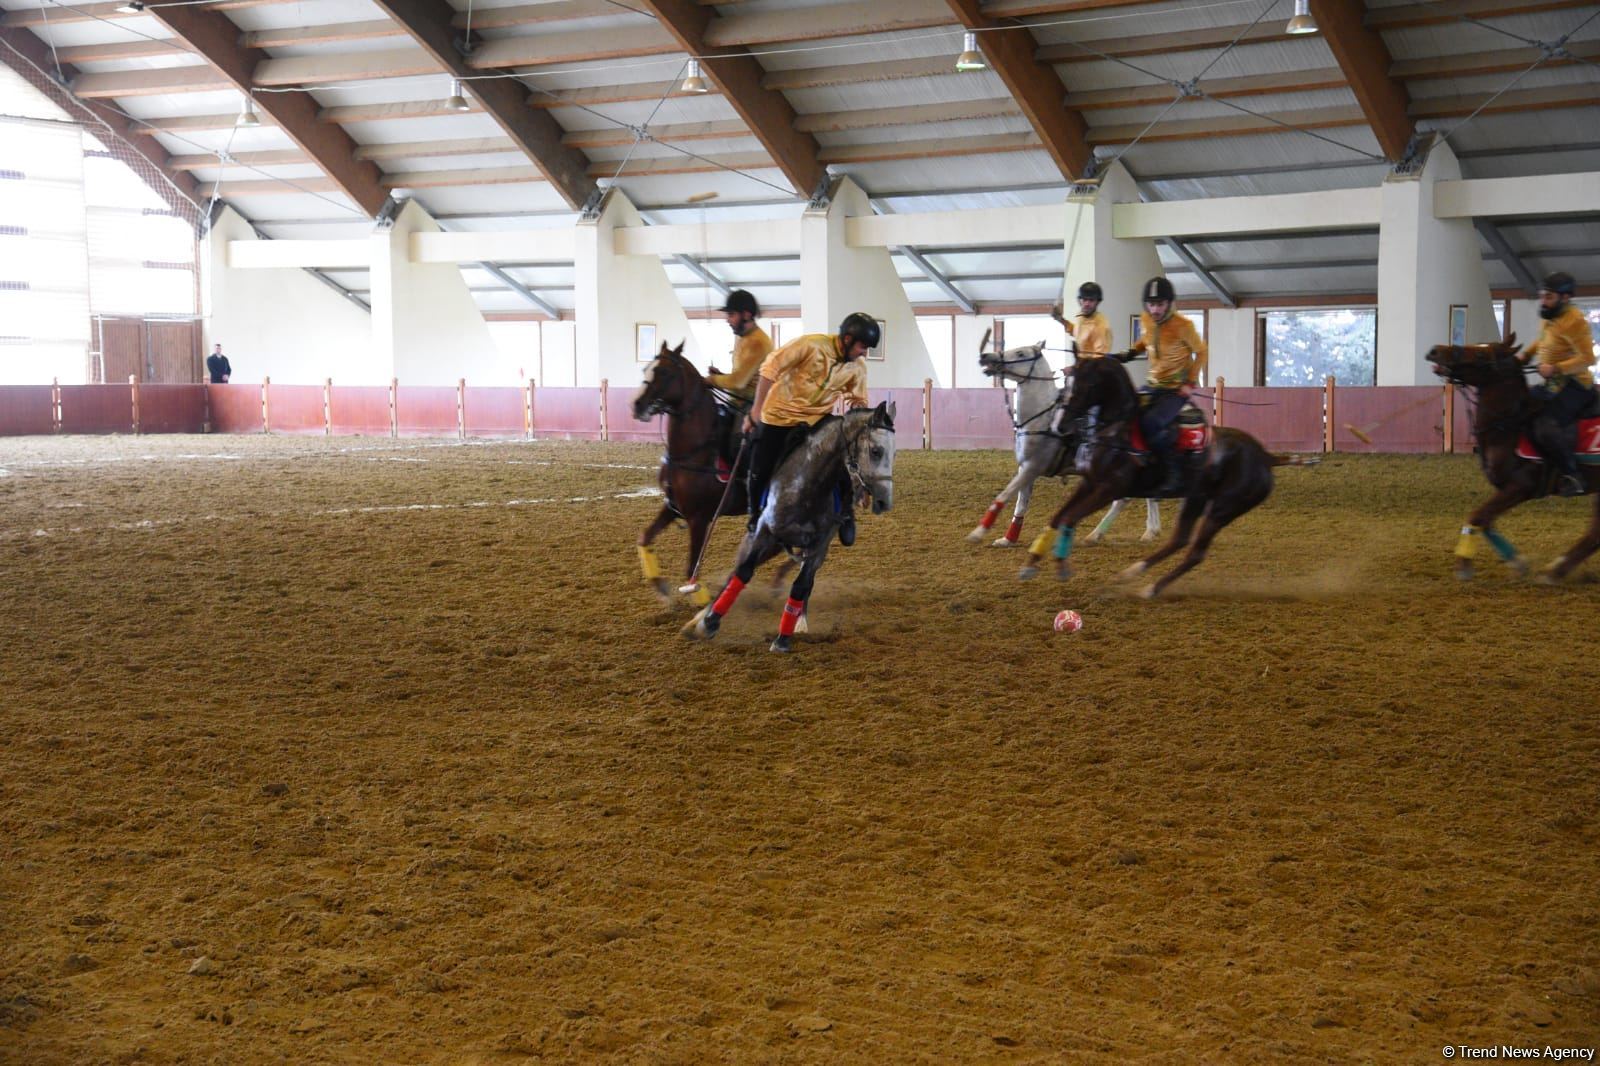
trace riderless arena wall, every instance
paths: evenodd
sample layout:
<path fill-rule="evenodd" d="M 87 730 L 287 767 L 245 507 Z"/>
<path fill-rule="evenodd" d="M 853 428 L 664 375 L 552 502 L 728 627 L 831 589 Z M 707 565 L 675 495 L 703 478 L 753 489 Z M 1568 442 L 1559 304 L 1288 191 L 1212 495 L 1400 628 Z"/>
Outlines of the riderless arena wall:
<path fill-rule="evenodd" d="M 1573 275 L 1578 311 L 1600 327 L 1600 4 L 1553 0 L 0 0 L 0 984 L 0 1062 L 979 1061 L 1399 1061 L 1522 1056 L 1593 1061 L 1600 1025 L 1593 872 L 1600 857 L 1600 777 L 1586 641 L 1594 612 L 1594 500 L 1505 491 L 1493 398 L 1428 355 L 1515 351 L 1540 336 L 1543 279 Z M 885 339 L 866 359 L 871 404 L 893 404 L 892 506 L 832 547 L 800 609 L 758 576 L 710 644 L 687 642 L 746 546 L 744 515 L 727 512 L 692 559 L 680 524 L 646 536 L 674 461 L 666 417 L 634 408 L 661 345 L 726 371 L 733 339 L 718 308 L 743 288 L 780 345 L 866 311 Z M 1138 528 L 1051 529 L 1082 477 L 1038 480 L 1017 537 L 965 539 L 1027 450 L 1014 393 L 978 357 L 1041 343 L 1052 383 L 1075 361 L 1053 309 L 1097 281 L 1118 352 L 1133 342 L 1144 282 L 1164 274 L 1210 350 L 1196 402 L 1221 438 L 1264 445 L 1271 494 L 1198 549 L 1204 564 L 1152 600 Z M 1195 551 L 1178 502 L 1151 505 L 1145 536 Z M 232 376 L 211 384 L 204 360 L 220 344 Z"/>

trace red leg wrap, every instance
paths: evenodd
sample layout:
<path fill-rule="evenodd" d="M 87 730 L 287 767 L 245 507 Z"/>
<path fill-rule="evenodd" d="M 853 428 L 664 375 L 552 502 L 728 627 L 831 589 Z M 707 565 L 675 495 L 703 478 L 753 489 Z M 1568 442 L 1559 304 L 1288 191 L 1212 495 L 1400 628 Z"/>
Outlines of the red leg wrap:
<path fill-rule="evenodd" d="M 1023 523 L 1023 519 L 1019 517 L 1014 517 L 1010 523 L 1005 535 L 1005 539 L 1015 542 L 1019 538 Z"/>
<path fill-rule="evenodd" d="M 786 602 L 780 622 L 780 635 L 787 636 L 792 636 L 799 620 L 804 610 L 804 601 L 789 598 Z"/>
<path fill-rule="evenodd" d="M 999 500 L 995 500 L 990 506 L 985 513 L 980 522 L 980 527 L 986 530 L 992 528 L 999 514 L 1003 507 L 1003 502 Z"/>
<path fill-rule="evenodd" d="M 745 587 L 745 583 L 735 576 L 731 578 L 712 606 L 712 611 L 719 615 L 726 615 L 730 610 L 740 594 Z"/>

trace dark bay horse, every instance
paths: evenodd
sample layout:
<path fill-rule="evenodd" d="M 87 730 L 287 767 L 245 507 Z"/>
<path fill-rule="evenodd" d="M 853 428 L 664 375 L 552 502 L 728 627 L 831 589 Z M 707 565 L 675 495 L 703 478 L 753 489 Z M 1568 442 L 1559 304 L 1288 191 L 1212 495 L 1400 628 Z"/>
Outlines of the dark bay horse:
<path fill-rule="evenodd" d="M 1081 426 L 1092 410 L 1099 410 L 1088 463 L 1080 485 L 1049 523 L 1056 532 L 1054 551 L 1060 579 L 1070 577 L 1069 558 L 1077 524 L 1117 499 L 1152 495 L 1151 489 L 1161 481 L 1161 472 L 1136 452 L 1131 434 L 1139 415 L 1139 396 L 1120 358 L 1103 358 L 1081 361 L 1071 371 L 1063 415 Z M 1175 531 L 1167 544 L 1123 572 L 1123 578 L 1134 579 L 1186 546 L 1190 550 L 1175 568 L 1142 591 L 1143 597 L 1154 598 L 1180 576 L 1204 560 L 1211 543 L 1220 530 L 1264 501 L 1273 489 L 1275 466 L 1302 463 L 1299 459 L 1271 454 L 1252 436 L 1237 430 L 1214 428 L 1208 446 L 1192 457 L 1181 495 L 1183 501 Z M 1033 577 L 1050 543 L 1048 531 L 1034 540 L 1020 578 Z"/>
<path fill-rule="evenodd" d="M 1524 376 L 1530 369 L 1518 358 L 1516 336 L 1500 343 L 1434 346 L 1426 357 L 1440 376 L 1476 394 L 1477 406 L 1473 429 L 1484 474 L 1496 492 L 1468 517 L 1457 544 L 1455 574 L 1463 580 L 1472 578 L 1477 536 L 1481 535 L 1505 563 L 1520 576 L 1528 571 L 1528 563 L 1493 525 L 1497 519 L 1520 504 L 1547 493 L 1549 463 L 1519 456 L 1519 443 L 1535 412 L 1533 397 Z M 1600 496 L 1596 497 L 1591 521 L 1585 533 L 1572 547 L 1541 571 L 1539 581 L 1557 583 L 1600 547 Z M 1600 492 L 1600 467 L 1583 463 L 1579 468 L 1587 493 Z"/>
<path fill-rule="evenodd" d="M 686 576 L 691 580 L 714 515 L 745 515 L 748 503 L 742 476 L 731 487 L 719 477 L 718 462 L 720 451 L 717 405 L 711 388 L 690 361 L 682 356 L 683 344 L 671 349 L 664 342 L 656 359 L 645 371 L 643 387 L 633 402 L 634 417 L 642 422 L 664 412 L 667 416 L 666 452 L 657 476 L 666 499 L 660 511 L 638 539 L 639 555 L 644 576 L 664 602 L 671 602 L 670 587 L 663 575 L 653 544 L 659 533 L 679 517 L 688 525 L 689 546 Z M 709 603 L 709 596 L 698 583 L 686 587 L 697 606 Z"/>
<path fill-rule="evenodd" d="M 817 574 L 826 559 L 841 518 L 834 499 L 835 488 L 846 479 L 863 507 L 869 504 L 874 515 L 889 511 L 893 502 L 893 466 L 895 445 L 892 404 L 880 404 L 877 408 L 852 410 L 843 416 L 824 418 L 782 461 L 775 472 L 754 532 L 747 534 L 739 550 L 734 570 L 716 601 L 703 609 L 682 630 L 688 639 L 711 639 L 758 567 L 786 550 L 802 563 L 791 589 L 771 651 L 789 652 Z"/>

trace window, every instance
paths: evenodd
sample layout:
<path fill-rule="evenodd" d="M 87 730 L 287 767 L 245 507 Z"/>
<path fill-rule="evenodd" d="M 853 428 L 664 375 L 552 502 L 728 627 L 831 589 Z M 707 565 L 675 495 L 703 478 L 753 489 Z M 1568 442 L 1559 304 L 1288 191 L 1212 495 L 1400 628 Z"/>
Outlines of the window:
<path fill-rule="evenodd" d="M 1333 376 L 1339 385 L 1366 386 L 1375 384 L 1376 312 L 1370 309 L 1319 309 L 1307 311 L 1273 311 L 1262 314 L 1266 321 L 1265 384 L 1272 386 L 1322 385 L 1327 376 Z"/>

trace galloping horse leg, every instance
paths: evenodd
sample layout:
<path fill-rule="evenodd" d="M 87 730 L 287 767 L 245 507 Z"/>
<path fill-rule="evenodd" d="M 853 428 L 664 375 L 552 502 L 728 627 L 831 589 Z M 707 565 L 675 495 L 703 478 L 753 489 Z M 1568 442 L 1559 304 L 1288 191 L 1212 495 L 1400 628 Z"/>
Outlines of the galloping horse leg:
<path fill-rule="evenodd" d="M 1007 502 L 1022 489 L 1024 484 L 1031 486 L 1037 474 L 1032 472 L 1029 463 L 1023 463 L 1018 466 L 1017 472 L 996 497 L 985 512 L 979 523 L 965 538 L 972 543 L 979 543 L 992 527 Z M 1020 526 L 1020 515 L 1013 520 L 1013 526 Z"/>
<path fill-rule="evenodd" d="M 1201 505 L 1208 507 L 1199 527 L 1199 531 L 1188 552 L 1179 564 L 1141 592 L 1142 598 L 1153 599 L 1178 578 L 1205 560 L 1211 542 L 1222 529 L 1260 503 L 1270 492 L 1271 485 L 1269 481 L 1260 493 L 1244 499 L 1225 500 L 1219 497 Z M 1186 500 L 1186 509 L 1192 501 Z"/>
<path fill-rule="evenodd" d="M 710 639 L 716 635 L 723 617 L 728 613 L 759 565 L 774 557 L 782 549 L 777 540 L 764 529 L 747 538 L 741 548 L 735 569 L 715 601 L 700 610 L 680 631 L 688 639 Z"/>
<path fill-rule="evenodd" d="M 1131 580 L 1140 576 L 1188 544 L 1197 522 L 1204 512 L 1209 501 L 1205 497 L 1193 496 L 1184 499 L 1180 512 L 1177 526 L 1168 542 L 1152 554 L 1126 568 L 1118 577 L 1122 580 Z"/>
<path fill-rule="evenodd" d="M 825 560 L 833 539 L 831 535 L 816 550 L 807 553 L 796 580 L 792 586 L 781 617 L 779 634 L 768 650 L 775 652 L 792 652 L 792 635 L 799 630 L 804 617 L 807 602 L 812 592 L 816 575 Z"/>
<path fill-rule="evenodd" d="M 687 591 L 696 606 L 703 607 L 710 602 L 710 595 L 695 575 L 695 567 L 700 558 L 709 530 L 709 519 L 702 511 L 687 520 L 689 535 L 689 549 L 686 570 L 686 584 L 679 591 Z"/>
<path fill-rule="evenodd" d="M 1146 501 L 1147 507 L 1147 521 L 1146 528 L 1140 539 L 1144 542 L 1153 542 L 1159 538 L 1161 531 L 1160 513 L 1158 500 L 1149 497 Z"/>
<path fill-rule="evenodd" d="M 1084 538 L 1083 543 L 1091 546 L 1100 544 L 1114 522 L 1126 508 L 1128 501 L 1124 499 L 1117 499 L 1111 506 L 1107 512 L 1089 534 Z"/>
<path fill-rule="evenodd" d="M 1085 481 L 1051 520 L 1051 528 L 1056 531 L 1054 548 L 1049 548 L 1049 531 L 1040 534 L 1030 546 L 1028 559 L 1019 573 L 1019 580 L 1027 580 L 1037 575 L 1038 565 L 1047 550 L 1051 550 L 1057 561 L 1057 580 L 1067 580 L 1072 573 L 1069 561 L 1076 525 L 1079 521 L 1093 514 L 1117 498 L 1117 489 Z"/>
<path fill-rule="evenodd" d="M 1540 578 L 1541 583 L 1555 583 L 1563 579 L 1572 571 L 1600 547 L 1600 495 L 1596 495 L 1594 502 L 1594 510 L 1589 527 L 1583 537 L 1542 571 Z"/>
<path fill-rule="evenodd" d="M 1497 518 L 1530 498 L 1531 494 L 1526 487 L 1514 482 L 1506 485 L 1468 517 L 1467 524 L 1462 528 L 1455 551 L 1456 561 L 1454 571 L 1457 578 L 1464 581 L 1474 577 L 1473 558 L 1476 551 L 1476 536 L 1481 533 L 1504 562 L 1520 576 L 1527 572 L 1529 566 L 1507 539 L 1492 527 Z"/>
<path fill-rule="evenodd" d="M 638 552 L 644 579 L 652 585 L 655 591 L 664 604 L 670 604 L 671 600 L 668 583 L 662 575 L 659 559 L 652 545 L 659 533 L 672 523 L 677 516 L 670 506 L 663 505 L 659 513 L 638 539 Z M 691 560 L 695 553 L 691 549 Z"/>
<path fill-rule="evenodd" d="M 1013 547 L 1017 545 L 1032 493 L 1037 481 L 1038 474 L 1034 473 L 1019 487 L 1012 519 L 1005 534 L 991 543 L 992 547 Z"/>

